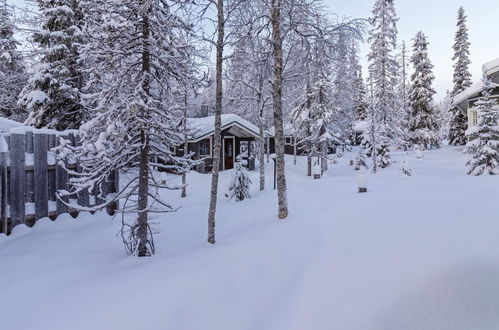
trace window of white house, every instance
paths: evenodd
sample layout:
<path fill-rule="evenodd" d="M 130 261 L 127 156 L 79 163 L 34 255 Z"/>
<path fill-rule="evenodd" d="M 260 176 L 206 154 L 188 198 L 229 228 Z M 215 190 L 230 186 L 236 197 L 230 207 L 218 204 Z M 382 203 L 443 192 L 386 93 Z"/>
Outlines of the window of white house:
<path fill-rule="evenodd" d="M 207 156 L 211 155 L 211 151 L 210 140 L 208 139 L 206 139 L 199 142 L 199 155 L 202 156 Z"/>

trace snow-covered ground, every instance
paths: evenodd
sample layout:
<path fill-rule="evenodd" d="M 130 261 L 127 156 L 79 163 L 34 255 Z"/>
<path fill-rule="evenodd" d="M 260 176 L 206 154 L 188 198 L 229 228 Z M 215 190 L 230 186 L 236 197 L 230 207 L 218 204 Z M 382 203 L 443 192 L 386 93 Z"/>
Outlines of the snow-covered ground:
<path fill-rule="evenodd" d="M 82 215 L 78 218 L 62 217 L 55 222 L 43 220 L 32 229 L 18 227 L 10 237 L 0 236 L 0 329 L 11 330 L 268 330 L 413 330 L 483 330 L 499 328 L 499 177 L 471 177 L 464 174 L 465 157 L 454 147 L 426 153 L 424 160 L 416 160 L 414 155 L 397 154 L 394 160 L 409 159 L 413 169 L 412 178 L 401 175 L 397 164 L 368 179 L 368 194 L 358 194 L 354 172 L 347 161 L 354 156 L 348 154 L 330 169 L 326 177 L 315 181 L 305 176 L 305 160 L 293 167 L 291 157 L 287 162 L 290 214 L 286 221 L 276 220 L 277 204 L 269 165 L 268 188 L 263 194 L 257 190 L 258 173 L 253 172 L 253 198 L 239 203 L 220 198 L 217 216 L 217 245 L 210 246 L 205 242 L 210 175 L 190 174 L 189 198 L 180 200 L 178 191 L 165 192 L 169 200 L 183 207 L 176 213 L 158 216 L 156 228 L 162 232 L 156 236 L 157 255 L 151 258 L 127 257 L 116 234 L 121 221 L 102 215 Z M 229 182 L 231 172 L 224 172 L 221 178 L 223 187 Z M 170 176 L 171 182 L 179 182 L 179 177 Z"/>

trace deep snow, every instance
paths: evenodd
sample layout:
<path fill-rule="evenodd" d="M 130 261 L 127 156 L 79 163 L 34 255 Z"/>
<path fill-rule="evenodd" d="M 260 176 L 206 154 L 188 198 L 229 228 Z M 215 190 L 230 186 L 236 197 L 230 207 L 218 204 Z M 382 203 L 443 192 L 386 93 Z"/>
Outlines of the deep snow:
<path fill-rule="evenodd" d="M 210 175 L 189 174 L 188 199 L 179 199 L 180 191 L 165 192 L 169 200 L 183 206 L 177 213 L 158 216 L 156 228 L 161 232 L 156 238 L 158 254 L 150 259 L 127 257 L 116 234 L 119 228 L 119 219 L 113 220 L 103 214 L 60 217 L 57 221 L 43 220 L 33 228 L 18 227 L 10 237 L 0 236 L 0 329 L 13 330 L 241 330 L 323 330 L 471 330 L 499 329 L 499 176 L 470 177 L 464 174 L 465 155 L 457 148 L 446 148 L 426 153 L 424 159 L 418 161 L 414 155 L 397 154 L 395 160 L 409 159 L 414 173 L 410 178 L 401 174 L 397 164 L 368 179 L 368 194 L 357 194 L 355 171 L 347 163 L 355 154 L 348 154 L 330 169 L 326 177 L 315 181 L 305 175 L 304 158 L 294 167 L 291 157 L 287 159 L 290 215 L 286 221 L 277 220 L 277 204 L 269 165 L 266 192 L 258 192 L 258 172 L 252 172 L 252 198 L 239 203 L 227 201 L 221 194 L 217 215 L 217 244 L 211 247 L 205 242 Z M 224 172 L 221 177 L 223 188 L 229 181 L 231 172 Z M 180 177 L 170 176 L 171 183 L 179 182 Z"/>

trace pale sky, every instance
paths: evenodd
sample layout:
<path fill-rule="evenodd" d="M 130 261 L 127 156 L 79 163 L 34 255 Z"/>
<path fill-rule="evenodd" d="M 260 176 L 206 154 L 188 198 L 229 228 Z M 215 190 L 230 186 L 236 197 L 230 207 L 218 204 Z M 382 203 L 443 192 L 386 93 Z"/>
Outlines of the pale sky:
<path fill-rule="evenodd" d="M 451 61 L 453 54 L 452 46 L 456 29 L 457 13 L 459 7 L 463 6 L 468 17 L 468 24 L 471 46 L 471 72 L 473 76 L 473 81 L 479 80 L 481 76 L 481 65 L 499 57 L 499 0 L 395 0 L 396 11 L 399 18 L 398 26 L 399 36 L 399 42 L 405 39 L 407 46 L 412 46 L 412 39 L 417 32 L 421 30 L 427 35 L 430 43 L 429 56 L 435 67 L 434 71 L 436 77 L 434 86 L 438 93 L 438 97 L 445 96 L 445 92 L 452 89 L 452 78 L 453 70 Z M 375 0 L 325 0 L 331 11 L 341 16 L 358 17 L 369 17 Z M 366 66 L 365 57 L 368 51 L 367 44 L 363 49 L 363 65 Z"/>
<path fill-rule="evenodd" d="M 452 46 L 456 28 L 457 12 L 460 5 L 464 6 L 468 19 L 468 26 L 470 35 L 472 64 L 471 69 L 474 82 L 481 78 L 481 66 L 486 62 L 499 58 L 499 0 L 395 0 L 396 9 L 398 17 L 399 42 L 405 40 L 408 46 L 412 46 L 412 39 L 418 31 L 423 31 L 428 37 L 430 44 L 430 58 L 435 67 L 435 88 L 439 94 L 438 97 L 444 97 L 446 91 L 452 89 L 452 77 L 453 71 L 451 59 L 453 55 Z M 332 12 L 340 16 L 346 16 L 354 18 L 366 18 L 370 16 L 374 0 L 324 0 Z M 368 45 L 364 45 L 362 53 L 362 62 L 365 68 L 367 64 L 365 57 L 368 51 Z M 10 0 L 9 2 L 23 5 L 25 0 Z"/>

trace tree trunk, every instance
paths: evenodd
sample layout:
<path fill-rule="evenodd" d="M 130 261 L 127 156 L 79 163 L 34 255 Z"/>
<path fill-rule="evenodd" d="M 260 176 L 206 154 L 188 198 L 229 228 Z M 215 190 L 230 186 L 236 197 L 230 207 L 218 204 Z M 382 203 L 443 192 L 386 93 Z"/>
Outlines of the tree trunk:
<path fill-rule="evenodd" d="M 138 206 L 138 219 L 137 223 L 138 227 L 137 229 L 138 247 L 137 254 L 139 257 L 150 256 L 151 252 L 148 248 L 148 214 L 147 210 L 148 206 L 149 178 L 149 140 L 146 132 L 142 129 L 141 134 L 141 150 L 140 154 L 139 177 Z"/>
<path fill-rule="evenodd" d="M 141 141 L 140 149 L 139 179 L 138 200 L 138 206 L 137 233 L 138 245 L 137 254 L 139 257 L 150 256 L 153 251 L 149 251 L 149 247 L 152 242 L 148 242 L 148 216 L 149 180 L 149 165 L 150 153 L 149 138 L 147 128 L 142 128 L 140 135 L 140 143 Z M 146 13 L 142 18 L 143 23 L 142 40 L 143 45 L 142 60 L 142 72 L 144 76 L 143 85 L 143 89 L 146 95 L 149 95 L 150 85 L 149 75 L 150 71 L 149 30 L 149 19 Z M 148 111 L 148 109 L 144 109 L 143 111 Z"/>
<path fill-rule="evenodd" d="M 293 160 L 295 167 L 297 164 L 297 147 L 296 140 L 297 142 L 296 136 L 293 136 L 293 156 L 294 156 Z"/>
<path fill-rule="evenodd" d="M 260 138 L 259 143 L 259 159 L 260 185 L 260 189 L 262 192 L 265 188 L 265 152 L 264 133 L 263 120 L 260 120 L 259 135 Z"/>
<path fill-rule="evenodd" d="M 187 88 L 185 89 L 184 98 L 184 123 L 183 127 L 184 133 L 184 141 L 183 152 L 184 158 L 186 158 L 188 154 L 188 145 L 187 124 L 187 107 L 188 103 L 187 92 Z M 187 181 L 187 175 L 186 171 L 182 171 L 182 185 L 181 198 L 185 198 L 187 195 L 186 189 Z"/>
<path fill-rule="evenodd" d="M 322 146 L 321 150 L 322 148 L 321 155 L 322 153 L 321 166 L 321 175 L 323 175 L 327 170 L 327 146 L 325 142 L 323 142 Z"/>
<path fill-rule="evenodd" d="M 282 80 L 283 60 L 282 41 L 280 21 L 281 21 L 281 8 L 282 0 L 272 0 L 272 8 L 271 12 L 272 24 L 272 30 L 274 54 L 274 71 L 273 94 L 274 123 L 275 127 L 276 170 L 278 197 L 278 212 L 279 219 L 284 219 L 288 216 L 287 194 L 285 170 L 284 145 L 283 126 L 282 101 Z"/>
<path fill-rule="evenodd" d="M 216 212 L 218 188 L 219 174 L 221 151 L 221 124 L 222 102 L 222 71 L 223 59 L 224 37 L 224 4 L 223 0 L 217 0 L 217 30 L 216 53 L 216 93 L 215 116 L 214 148 L 213 159 L 213 167 L 209 208 L 208 221 L 208 242 L 211 244 L 215 244 L 215 216 Z"/>

